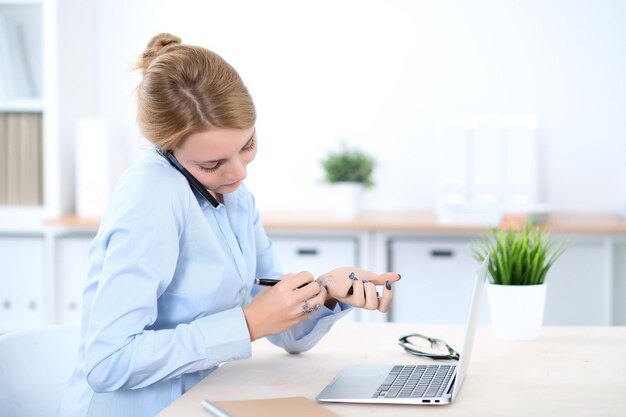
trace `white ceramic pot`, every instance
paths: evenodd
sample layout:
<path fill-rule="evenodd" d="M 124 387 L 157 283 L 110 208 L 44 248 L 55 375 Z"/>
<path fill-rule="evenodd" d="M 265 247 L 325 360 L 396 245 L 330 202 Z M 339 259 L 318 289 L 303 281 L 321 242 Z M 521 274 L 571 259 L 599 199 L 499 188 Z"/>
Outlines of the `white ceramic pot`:
<path fill-rule="evenodd" d="M 538 338 L 542 329 L 547 284 L 535 285 L 497 285 L 489 283 L 487 289 L 493 335 L 495 338 L 507 340 L 530 340 Z"/>
<path fill-rule="evenodd" d="M 335 214 L 338 218 L 345 219 L 353 219 L 361 210 L 363 196 L 365 189 L 364 184 L 353 182 L 341 182 L 332 184 L 332 199 L 331 203 Z"/>

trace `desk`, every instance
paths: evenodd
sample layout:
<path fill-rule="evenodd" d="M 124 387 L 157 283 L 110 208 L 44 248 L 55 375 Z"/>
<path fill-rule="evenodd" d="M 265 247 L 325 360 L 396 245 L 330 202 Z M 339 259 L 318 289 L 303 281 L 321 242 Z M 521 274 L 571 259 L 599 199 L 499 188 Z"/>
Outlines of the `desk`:
<path fill-rule="evenodd" d="M 372 405 L 322 403 L 326 407 L 344 417 L 379 416 L 489 416 L 626 416 L 626 327 L 545 327 L 539 340 L 524 342 L 499 341 L 491 337 L 490 327 L 479 327 L 467 377 L 455 403 L 445 406 Z M 395 343 L 398 336 L 413 332 L 444 338 L 454 347 L 461 346 L 464 328 L 460 326 L 441 326 L 388 323 L 337 323 L 327 336 L 311 351 L 298 355 L 289 355 L 263 339 L 253 343 L 252 359 L 225 364 L 160 413 L 158 417 L 208 417 L 200 406 L 201 399 L 229 400 L 297 396 L 313 399 L 343 366 L 356 363 L 423 363 L 429 361 L 408 355 Z"/>

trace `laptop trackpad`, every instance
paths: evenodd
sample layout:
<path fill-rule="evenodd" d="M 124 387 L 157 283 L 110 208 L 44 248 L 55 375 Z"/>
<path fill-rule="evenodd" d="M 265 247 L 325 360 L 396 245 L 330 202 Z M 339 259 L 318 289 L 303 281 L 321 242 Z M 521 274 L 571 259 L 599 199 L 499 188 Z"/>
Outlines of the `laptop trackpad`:
<path fill-rule="evenodd" d="M 370 399 L 380 385 L 385 379 L 392 367 L 387 365 L 353 365 L 345 367 L 324 390 L 318 395 L 317 399 L 323 401 L 366 399 Z"/>
<path fill-rule="evenodd" d="M 379 378 L 379 375 L 365 375 L 361 376 L 347 375 L 345 376 L 339 376 L 335 381 L 333 385 L 334 388 L 345 388 L 353 390 L 360 388 L 374 387 Z"/>

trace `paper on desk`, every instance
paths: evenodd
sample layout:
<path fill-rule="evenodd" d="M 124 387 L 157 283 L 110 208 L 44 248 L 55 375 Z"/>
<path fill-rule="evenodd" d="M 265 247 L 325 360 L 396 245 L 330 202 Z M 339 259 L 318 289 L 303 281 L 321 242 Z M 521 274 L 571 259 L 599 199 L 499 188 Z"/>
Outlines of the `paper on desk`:
<path fill-rule="evenodd" d="M 214 401 L 215 404 L 226 411 L 234 417 L 292 417 L 296 416 L 301 417 L 341 417 L 337 414 L 332 412 L 315 402 L 304 397 L 288 397 L 284 398 L 263 399 L 255 400 L 223 401 Z"/>

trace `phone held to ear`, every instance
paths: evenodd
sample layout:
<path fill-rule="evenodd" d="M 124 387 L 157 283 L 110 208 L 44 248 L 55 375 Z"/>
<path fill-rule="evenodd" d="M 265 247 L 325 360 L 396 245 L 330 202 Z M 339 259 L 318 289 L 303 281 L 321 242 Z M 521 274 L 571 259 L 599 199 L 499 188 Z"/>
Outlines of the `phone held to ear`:
<path fill-rule="evenodd" d="M 216 199 L 191 173 L 182 166 L 172 153 L 171 151 L 163 151 L 157 148 L 157 152 L 162 156 L 177 170 L 187 179 L 192 189 L 196 190 L 199 194 L 203 196 L 214 208 L 218 207 L 220 203 Z"/>

